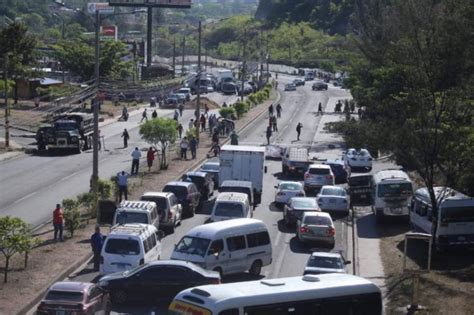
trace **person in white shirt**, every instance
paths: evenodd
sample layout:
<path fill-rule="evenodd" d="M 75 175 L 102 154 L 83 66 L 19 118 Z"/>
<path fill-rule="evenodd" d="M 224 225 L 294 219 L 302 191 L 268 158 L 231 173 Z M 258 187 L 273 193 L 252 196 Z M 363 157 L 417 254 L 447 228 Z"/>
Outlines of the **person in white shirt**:
<path fill-rule="evenodd" d="M 138 175 L 139 165 L 139 161 L 141 157 L 141 153 L 137 146 L 134 151 L 131 153 L 132 159 L 132 164 L 131 175 Z"/>
<path fill-rule="evenodd" d="M 119 189 L 119 202 L 123 201 L 122 200 L 122 195 L 124 196 L 124 200 L 127 200 L 128 198 L 128 176 L 131 174 L 129 174 L 124 171 L 117 173 L 117 182 Z"/>
<path fill-rule="evenodd" d="M 189 140 L 188 142 L 187 137 L 185 137 L 181 140 L 180 144 L 181 154 L 181 159 L 187 160 L 187 152 L 189 145 Z"/>

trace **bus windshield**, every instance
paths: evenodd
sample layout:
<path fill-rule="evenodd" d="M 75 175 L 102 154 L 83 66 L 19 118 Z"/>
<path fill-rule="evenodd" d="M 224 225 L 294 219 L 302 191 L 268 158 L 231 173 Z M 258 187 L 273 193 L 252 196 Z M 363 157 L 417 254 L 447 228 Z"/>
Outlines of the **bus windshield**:
<path fill-rule="evenodd" d="M 206 253 L 210 243 L 210 240 L 208 239 L 196 237 L 184 236 L 176 246 L 175 251 L 178 252 L 187 254 L 198 255 L 204 257 L 205 253 Z"/>
<path fill-rule="evenodd" d="M 445 208 L 441 208 L 441 222 L 445 223 L 466 222 L 474 222 L 474 207 L 449 207 Z"/>
<path fill-rule="evenodd" d="M 410 196 L 412 193 L 412 184 L 410 183 L 391 183 L 389 184 L 379 184 L 378 187 L 378 191 L 377 196 L 380 197 L 401 197 Z"/>

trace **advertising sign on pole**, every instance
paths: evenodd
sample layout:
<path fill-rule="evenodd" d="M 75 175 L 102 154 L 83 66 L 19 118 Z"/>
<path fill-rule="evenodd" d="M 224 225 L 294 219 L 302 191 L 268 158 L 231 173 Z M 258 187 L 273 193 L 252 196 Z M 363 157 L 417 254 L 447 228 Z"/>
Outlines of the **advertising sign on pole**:
<path fill-rule="evenodd" d="M 87 5 L 87 9 L 88 13 L 93 14 L 97 11 L 99 11 L 99 14 L 113 14 L 114 12 L 114 8 L 108 5 L 110 4 L 106 3 L 88 3 Z"/>
<path fill-rule="evenodd" d="M 116 41 L 118 39 L 118 35 L 117 26 L 115 25 L 111 26 L 102 26 L 101 29 L 101 40 L 111 39 Z"/>
<path fill-rule="evenodd" d="M 109 0 L 110 6 L 129 6 L 138 7 L 136 6 L 145 7 L 149 6 L 151 7 L 174 8 L 190 8 L 192 0 Z"/>

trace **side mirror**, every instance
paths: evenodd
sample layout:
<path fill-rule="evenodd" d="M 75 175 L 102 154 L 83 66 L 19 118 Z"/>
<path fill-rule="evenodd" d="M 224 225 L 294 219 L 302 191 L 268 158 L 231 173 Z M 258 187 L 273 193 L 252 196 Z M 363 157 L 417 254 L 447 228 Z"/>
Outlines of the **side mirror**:
<path fill-rule="evenodd" d="M 265 166 L 264 169 L 264 173 L 267 173 L 267 166 Z"/>
<path fill-rule="evenodd" d="M 347 265 L 352 263 L 351 262 L 350 260 L 349 260 L 347 261 L 346 261 L 343 263 Z"/>
<path fill-rule="evenodd" d="M 277 184 L 276 186 L 275 184 L 274 188 L 278 188 Z"/>

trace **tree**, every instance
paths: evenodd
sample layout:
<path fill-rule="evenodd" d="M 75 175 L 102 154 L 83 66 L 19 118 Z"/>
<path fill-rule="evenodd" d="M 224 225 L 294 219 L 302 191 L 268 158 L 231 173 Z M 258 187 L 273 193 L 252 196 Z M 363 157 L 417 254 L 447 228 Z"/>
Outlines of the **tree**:
<path fill-rule="evenodd" d="M 30 229 L 26 223 L 20 219 L 15 217 L 6 216 L 4 217 L 0 217 L 0 250 L 5 258 L 4 279 L 4 283 L 7 283 L 8 279 L 8 273 L 10 260 L 16 253 L 25 253 L 25 269 L 27 264 L 27 254 L 33 247 L 37 245 L 38 240 L 33 237 Z"/>
<path fill-rule="evenodd" d="M 158 145 L 160 146 L 161 152 L 162 157 L 160 163 L 160 169 L 166 169 L 168 166 L 166 156 L 166 152 L 170 144 L 174 144 L 176 141 L 178 135 L 177 130 L 177 125 L 175 120 L 167 118 L 157 118 L 148 121 L 141 125 L 139 132 L 143 140 L 152 145 L 156 149 L 158 149 Z"/>
<path fill-rule="evenodd" d="M 65 229 L 69 231 L 71 237 L 73 237 L 75 232 L 80 225 L 80 218 L 79 203 L 77 200 L 69 199 L 64 199 L 62 202 L 64 210 Z"/>

